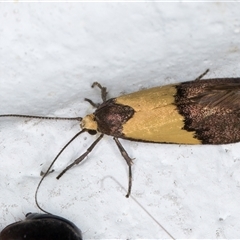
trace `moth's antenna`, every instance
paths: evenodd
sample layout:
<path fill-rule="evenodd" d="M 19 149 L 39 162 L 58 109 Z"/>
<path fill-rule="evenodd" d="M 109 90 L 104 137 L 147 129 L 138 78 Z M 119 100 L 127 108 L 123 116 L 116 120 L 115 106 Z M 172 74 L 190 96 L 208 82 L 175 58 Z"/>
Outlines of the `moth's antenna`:
<path fill-rule="evenodd" d="M 54 120 L 71 120 L 82 121 L 82 118 L 80 117 L 54 117 L 40 116 L 30 115 L 14 114 L 3 114 L 5 115 L 0 115 L 0 117 L 11 117 L 26 118 L 34 118 L 39 119 Z"/>
<path fill-rule="evenodd" d="M 53 165 L 59 157 L 63 151 L 67 148 L 70 143 L 74 140 L 81 134 L 87 130 L 85 129 L 82 130 L 75 135 L 75 136 L 71 138 L 68 142 L 61 150 L 54 159 L 50 165 L 47 170 L 42 177 L 36 189 L 35 194 L 35 202 L 38 208 L 42 211 L 48 214 L 52 214 L 48 212 L 41 207 L 38 202 L 37 197 L 38 192 L 41 184 L 45 178 L 49 173 Z"/>

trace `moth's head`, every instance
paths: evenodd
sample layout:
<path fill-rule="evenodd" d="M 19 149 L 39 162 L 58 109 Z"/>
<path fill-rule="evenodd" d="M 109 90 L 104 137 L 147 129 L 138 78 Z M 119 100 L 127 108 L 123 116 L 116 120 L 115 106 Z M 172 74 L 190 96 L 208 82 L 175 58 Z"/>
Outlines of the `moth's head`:
<path fill-rule="evenodd" d="M 86 130 L 89 134 L 94 135 L 96 134 L 98 130 L 97 129 L 97 122 L 96 122 L 94 114 L 88 114 L 90 115 L 86 115 L 82 120 L 80 124 L 81 128 Z"/>

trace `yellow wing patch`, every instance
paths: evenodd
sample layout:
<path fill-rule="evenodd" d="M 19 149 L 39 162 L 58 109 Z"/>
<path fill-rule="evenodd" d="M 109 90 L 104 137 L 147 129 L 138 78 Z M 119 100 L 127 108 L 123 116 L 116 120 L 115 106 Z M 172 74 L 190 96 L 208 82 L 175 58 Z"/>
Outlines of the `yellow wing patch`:
<path fill-rule="evenodd" d="M 123 134 L 128 138 L 145 141 L 156 142 L 161 143 L 165 142 L 168 143 L 191 144 L 201 144 L 201 141 L 195 138 L 194 137 L 194 132 L 190 132 L 183 129 L 184 125 L 184 117 L 179 114 L 174 103 L 174 95 L 176 94 L 176 90 L 175 85 L 167 85 L 169 86 L 157 87 L 140 91 L 126 95 L 121 96 L 116 99 L 116 103 L 130 106 L 136 111 L 132 118 L 127 121 L 123 126 Z"/>

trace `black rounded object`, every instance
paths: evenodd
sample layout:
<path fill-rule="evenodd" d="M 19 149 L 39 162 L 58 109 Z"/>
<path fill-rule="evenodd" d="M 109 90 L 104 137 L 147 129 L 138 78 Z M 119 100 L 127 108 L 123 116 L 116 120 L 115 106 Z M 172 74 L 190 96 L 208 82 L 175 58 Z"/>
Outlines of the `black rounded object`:
<path fill-rule="evenodd" d="M 0 234 L 0 240 L 82 240 L 81 230 L 77 228 L 78 227 L 68 220 L 58 216 L 54 215 L 48 214 L 28 213 L 25 220 L 21 221 L 11 224 L 4 228 Z"/>

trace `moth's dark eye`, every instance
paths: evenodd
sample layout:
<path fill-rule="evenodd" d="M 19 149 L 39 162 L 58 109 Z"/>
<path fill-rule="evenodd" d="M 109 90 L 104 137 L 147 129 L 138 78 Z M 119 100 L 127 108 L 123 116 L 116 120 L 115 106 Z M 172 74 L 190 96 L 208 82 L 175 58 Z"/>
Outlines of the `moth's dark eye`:
<path fill-rule="evenodd" d="M 96 135 L 97 133 L 97 131 L 95 130 L 88 130 L 88 133 L 91 135 Z"/>

